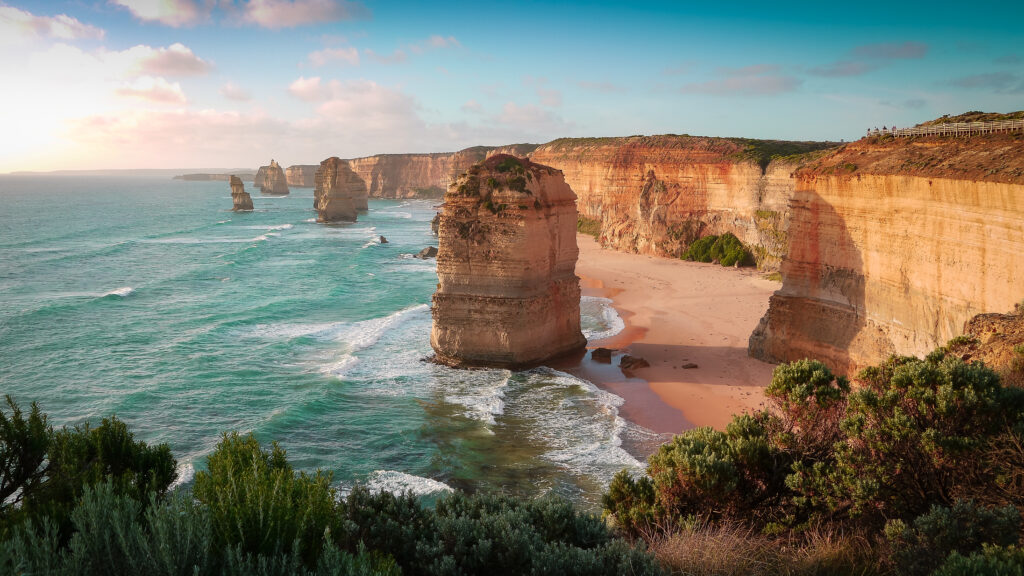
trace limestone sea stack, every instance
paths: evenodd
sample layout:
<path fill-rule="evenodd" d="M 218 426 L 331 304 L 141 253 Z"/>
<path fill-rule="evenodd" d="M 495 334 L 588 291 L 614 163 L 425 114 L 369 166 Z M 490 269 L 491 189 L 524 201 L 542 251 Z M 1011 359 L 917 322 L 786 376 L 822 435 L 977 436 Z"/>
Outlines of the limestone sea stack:
<path fill-rule="evenodd" d="M 576 240 L 576 197 L 559 170 L 507 155 L 496 155 L 472 167 L 449 186 L 440 218 L 437 261 L 439 284 L 433 298 L 431 343 L 437 361 L 452 366 L 530 367 L 554 357 L 582 350 L 587 343 L 580 329 L 580 285 L 574 269 L 578 256 Z"/>
<path fill-rule="evenodd" d="M 245 191 L 243 182 L 239 177 L 232 175 L 230 178 L 230 185 L 234 211 L 252 211 L 254 208 L 251 196 Z"/>
<path fill-rule="evenodd" d="M 357 218 L 357 210 L 360 205 L 366 206 L 366 185 L 360 177 L 351 170 L 347 162 L 336 157 L 332 157 L 323 161 L 316 173 L 314 197 L 314 208 L 318 211 L 318 222 L 337 222 L 342 221 L 355 222 Z"/>
<path fill-rule="evenodd" d="M 276 161 L 272 159 L 269 165 L 260 167 L 255 177 L 254 186 L 259 187 L 262 194 L 273 195 L 285 195 L 289 194 L 289 190 L 285 174 L 282 168 Z"/>

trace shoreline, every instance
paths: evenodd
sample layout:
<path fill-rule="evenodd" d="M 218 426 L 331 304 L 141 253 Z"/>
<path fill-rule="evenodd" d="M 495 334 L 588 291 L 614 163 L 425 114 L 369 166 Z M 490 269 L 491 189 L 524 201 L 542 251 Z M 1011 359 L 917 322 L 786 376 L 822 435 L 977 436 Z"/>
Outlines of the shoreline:
<path fill-rule="evenodd" d="M 592 236 L 577 234 L 580 255 L 576 269 L 583 295 L 608 298 L 623 321 L 624 329 L 613 337 L 587 342 L 587 355 L 561 368 L 625 399 L 618 411 L 623 418 L 659 434 L 674 433 L 701 425 L 723 430 L 734 415 L 764 407 L 763 388 L 769 384 L 774 365 L 747 356 L 747 340 L 768 307 L 768 299 L 780 284 L 766 279 L 752 269 L 734 269 L 713 265 L 602 249 Z M 623 354 L 645 358 L 651 365 L 626 374 L 617 366 Z M 614 350 L 611 364 L 593 361 L 589 351 L 600 346 Z M 687 363 L 697 364 L 697 368 L 683 368 Z"/>

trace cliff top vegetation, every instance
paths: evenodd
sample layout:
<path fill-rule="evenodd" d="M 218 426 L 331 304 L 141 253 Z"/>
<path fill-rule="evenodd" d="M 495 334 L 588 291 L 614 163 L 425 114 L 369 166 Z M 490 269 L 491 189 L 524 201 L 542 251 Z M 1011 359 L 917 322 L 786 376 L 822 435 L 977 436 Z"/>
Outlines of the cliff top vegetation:
<path fill-rule="evenodd" d="M 1024 119 L 1024 110 L 1020 111 L 1005 113 L 993 113 L 977 111 L 970 111 L 955 116 L 945 115 L 941 117 L 921 123 L 915 126 L 927 126 L 963 122 L 988 122 L 1004 120 L 1011 120 Z"/>

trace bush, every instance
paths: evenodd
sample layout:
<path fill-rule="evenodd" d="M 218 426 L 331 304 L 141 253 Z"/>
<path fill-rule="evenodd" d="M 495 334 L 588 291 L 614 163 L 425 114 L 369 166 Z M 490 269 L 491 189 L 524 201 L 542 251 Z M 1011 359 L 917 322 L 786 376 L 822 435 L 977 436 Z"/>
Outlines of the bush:
<path fill-rule="evenodd" d="M 5 396 L 10 415 L 0 409 L 0 533 L 8 514 L 19 506 L 24 499 L 32 497 L 44 481 L 46 472 L 45 464 L 52 438 L 52 429 L 48 424 L 46 415 L 41 413 L 36 403 L 32 403 L 30 412 L 27 418 L 10 396 Z"/>
<path fill-rule="evenodd" d="M 598 239 L 601 231 L 601 220 L 590 219 L 583 216 L 578 216 L 577 227 L 577 232 L 590 235 L 597 239 Z"/>
<path fill-rule="evenodd" d="M 934 572 L 932 576 L 1024 576 L 1024 548 L 1016 547 L 1009 547 L 1005 548 L 986 546 L 982 552 L 976 552 L 966 557 L 957 552 L 953 553 L 939 569 Z"/>
<path fill-rule="evenodd" d="M 1020 512 L 1012 506 L 991 510 L 978 506 L 970 501 L 958 501 L 951 507 L 933 506 L 929 512 L 915 519 L 910 527 L 901 520 L 890 521 L 885 530 L 886 536 L 892 546 L 894 563 L 900 574 L 925 576 L 940 566 L 951 551 L 966 554 L 981 550 L 984 544 L 994 544 L 1000 546 L 1009 546 L 1017 543 L 1021 522 Z"/>
<path fill-rule="evenodd" d="M 723 266 L 732 266 L 736 265 L 745 266 L 754 265 L 753 256 L 743 245 L 739 239 L 731 233 L 727 232 L 719 236 L 710 235 L 699 239 L 692 243 L 683 254 L 683 259 L 708 263 L 716 261 Z"/>

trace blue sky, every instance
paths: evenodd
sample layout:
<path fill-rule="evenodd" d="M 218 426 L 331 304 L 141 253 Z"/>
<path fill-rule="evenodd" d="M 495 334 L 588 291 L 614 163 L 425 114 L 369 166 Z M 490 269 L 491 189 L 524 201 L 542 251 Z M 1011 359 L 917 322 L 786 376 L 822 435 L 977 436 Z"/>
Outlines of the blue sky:
<path fill-rule="evenodd" d="M 472 145 L 546 141 L 559 137 L 672 133 L 790 139 L 856 139 L 870 126 L 903 125 L 969 110 L 1004 111 L 1024 109 L 1024 4 L 1017 2 L 930 3 L 714 2 L 411 2 L 319 0 L 78 0 L 63 2 L 0 2 L 0 77 L 5 88 L 0 122 L 10 127 L 0 139 L 0 172 L 25 169 L 171 167 L 254 167 L 274 157 L 286 165 L 378 153 L 449 151 Z"/>

